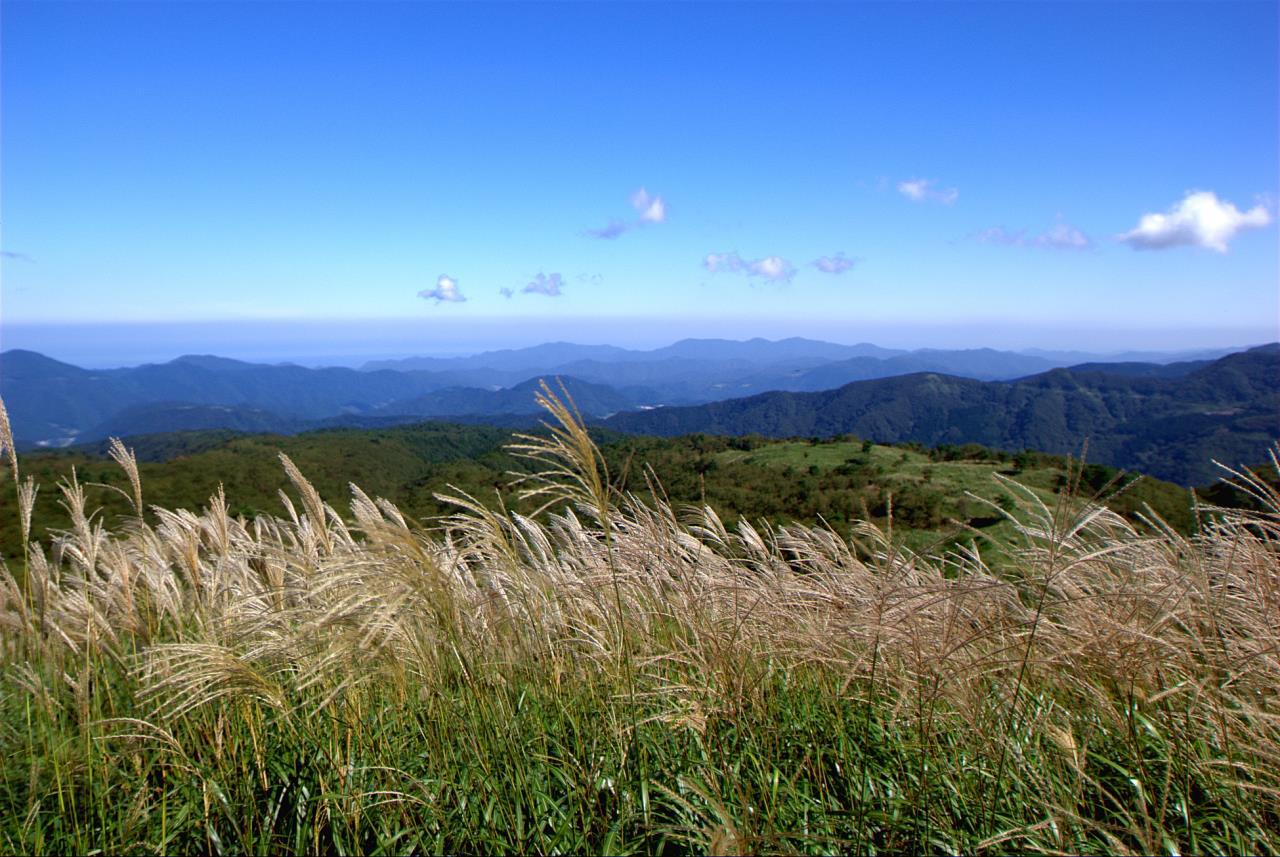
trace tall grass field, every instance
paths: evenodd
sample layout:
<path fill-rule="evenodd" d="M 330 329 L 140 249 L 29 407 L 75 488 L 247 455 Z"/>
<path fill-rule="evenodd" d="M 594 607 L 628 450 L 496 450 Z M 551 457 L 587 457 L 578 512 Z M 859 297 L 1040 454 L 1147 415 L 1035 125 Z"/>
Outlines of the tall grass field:
<path fill-rule="evenodd" d="M 551 432 L 523 438 L 513 450 L 538 465 L 520 488 L 546 505 L 528 516 L 455 495 L 452 517 L 419 523 L 353 485 L 349 498 L 323 498 L 284 457 L 280 516 L 234 517 L 221 491 L 200 511 L 150 507 L 131 452 L 117 441 L 112 455 L 130 477 L 130 516 L 108 520 L 87 506 L 84 485 L 38 486 L 20 470 L 5 416 L 0 425 L 8 467 L 0 489 L 17 496 L 25 560 L 0 569 L 0 852 L 9 853 L 949 853 L 1274 853 L 1280 850 L 1280 495 L 1247 470 L 1233 474 L 1264 512 L 1199 507 L 1190 537 L 1150 516 L 1136 524 L 1071 491 L 1050 504 L 1019 485 L 1001 540 L 935 555 L 912 552 L 891 526 L 856 525 L 851 538 L 831 529 L 721 521 L 711 509 L 674 509 L 654 479 L 645 491 L 620 492 L 570 405 L 547 393 Z M 72 525 L 43 544 L 29 538 L 36 491 L 59 491 Z"/>

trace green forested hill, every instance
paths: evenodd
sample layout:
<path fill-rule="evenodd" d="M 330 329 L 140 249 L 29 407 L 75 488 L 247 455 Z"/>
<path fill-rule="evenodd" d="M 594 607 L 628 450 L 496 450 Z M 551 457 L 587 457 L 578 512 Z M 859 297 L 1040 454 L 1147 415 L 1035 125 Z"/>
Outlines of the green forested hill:
<path fill-rule="evenodd" d="M 1090 461 L 1135 469 L 1187 485 L 1210 482 L 1217 477 L 1212 459 L 1232 463 L 1262 460 L 1280 429 L 1280 347 L 1272 345 L 1230 355 L 1178 377 L 1058 369 L 1014 382 L 984 382 L 937 374 L 920 374 L 862 382 L 819 393 L 773 393 L 704 405 L 618 414 L 606 423 L 621 431 L 668 436 L 700 432 L 729 435 L 752 433 L 775 437 L 812 435 L 826 437 L 849 432 L 883 442 L 911 441 L 928 445 L 976 443 L 1005 450 L 1037 449 L 1062 454 L 1079 452 L 1087 441 Z"/>
<path fill-rule="evenodd" d="M 961 526 L 987 527 L 997 523 L 998 513 L 966 492 L 998 502 L 1004 492 L 993 476 L 1001 473 L 1033 487 L 1049 501 L 1070 479 L 1064 458 L 1041 454 L 1006 455 L 976 446 L 936 448 L 878 446 L 851 436 L 814 440 L 770 441 L 758 436 L 730 438 L 703 435 L 674 438 L 632 437 L 602 431 L 596 433 L 616 484 L 632 491 L 647 492 L 650 471 L 676 506 L 711 504 L 727 522 L 742 517 L 776 523 L 826 521 L 839 527 L 859 518 L 884 519 L 892 503 L 897 527 L 916 531 L 920 542 L 957 535 Z M 434 496 L 453 485 L 485 502 L 523 507 L 509 482 L 526 464 L 503 449 L 513 434 L 497 427 L 424 423 L 376 430 L 333 429 L 295 435 L 238 435 L 226 431 L 177 433 L 129 439 L 141 462 L 145 504 L 200 509 L 222 484 L 233 513 L 247 516 L 283 510 L 277 491 L 289 487 L 277 455 L 286 452 L 331 504 L 345 512 L 352 482 L 371 496 L 385 496 L 414 518 L 424 521 L 455 510 Z M 80 483 L 89 483 L 90 502 L 111 522 L 130 511 L 124 495 L 99 485 L 127 487 L 122 471 L 106 455 L 106 445 L 22 456 L 22 470 L 42 484 L 35 517 L 41 538 L 64 521 L 56 485 L 75 471 Z M 1191 524 L 1189 493 L 1174 485 L 1144 478 L 1112 501 L 1113 507 L 1131 514 L 1149 502 L 1161 516 L 1185 531 Z M 0 531 L 6 555 L 13 555 L 18 543 L 12 485 L 0 484 Z M 1086 494 L 1104 486 L 1116 472 L 1090 465 L 1080 474 Z"/>

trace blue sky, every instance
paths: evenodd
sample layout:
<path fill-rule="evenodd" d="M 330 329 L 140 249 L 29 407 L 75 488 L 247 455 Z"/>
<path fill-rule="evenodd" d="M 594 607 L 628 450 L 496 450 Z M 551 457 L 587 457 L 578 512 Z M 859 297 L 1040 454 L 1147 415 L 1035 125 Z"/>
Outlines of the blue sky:
<path fill-rule="evenodd" d="M 67 348 L 67 325 L 114 326 L 132 346 L 177 324 L 215 331 L 246 320 L 267 339 L 287 329 L 318 332 L 298 353 L 327 354 L 346 328 L 376 341 L 382 320 L 395 319 L 396 351 L 449 352 L 558 338 L 658 345 L 679 335 L 786 336 L 925 344 L 1111 348 L 1238 344 L 1278 338 L 1277 3 L 608 3 L 5 3 L 3 17 L 0 227 L 4 346 Z"/>

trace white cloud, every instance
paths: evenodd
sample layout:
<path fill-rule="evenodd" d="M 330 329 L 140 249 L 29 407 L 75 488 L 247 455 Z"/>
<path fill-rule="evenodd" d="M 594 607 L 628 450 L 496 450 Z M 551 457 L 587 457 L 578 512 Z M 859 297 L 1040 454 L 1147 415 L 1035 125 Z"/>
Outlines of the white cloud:
<path fill-rule="evenodd" d="M 499 289 L 499 293 L 503 296 L 508 299 L 512 298 L 514 294 L 514 290 L 510 288 L 504 287 Z"/>
<path fill-rule="evenodd" d="M 657 195 L 650 195 L 645 188 L 641 187 L 634 192 L 630 198 L 633 208 L 640 213 L 640 220 L 644 222 L 660 223 L 665 221 L 666 213 L 666 204 L 662 197 Z"/>
<path fill-rule="evenodd" d="M 638 214 L 638 221 L 626 221 L 619 219 L 611 219 L 607 226 L 596 229 L 587 229 L 584 234 L 589 237 L 607 240 L 613 240 L 634 229 L 650 224 L 660 224 L 665 222 L 667 215 L 666 201 L 660 196 L 650 194 L 644 187 L 640 187 L 629 197 L 631 205 Z"/>
<path fill-rule="evenodd" d="M 1092 244 L 1091 238 L 1078 229 L 1060 220 L 1051 229 L 1038 235 L 1027 236 L 1024 230 L 1010 231 L 1002 227 L 994 227 L 983 230 L 977 234 L 976 238 L 979 242 L 1009 246 L 1039 247 L 1048 249 L 1081 250 L 1089 248 Z"/>
<path fill-rule="evenodd" d="M 794 265 L 788 261 L 777 256 L 769 256 L 748 263 L 748 271 L 751 275 L 763 277 L 767 279 L 779 281 L 789 281 L 796 272 Z"/>
<path fill-rule="evenodd" d="M 433 299 L 438 302 L 465 302 L 466 298 L 458 290 L 457 281 L 446 274 L 442 274 L 438 277 L 435 289 L 418 291 L 418 297 L 425 299 Z"/>
<path fill-rule="evenodd" d="M 639 214 L 639 223 L 664 223 L 666 218 L 666 202 L 660 195 L 651 195 L 644 187 L 640 187 L 631 195 L 630 199 L 632 206 Z"/>
<path fill-rule="evenodd" d="M 898 183 L 899 192 L 911 199 L 917 201 L 924 200 L 928 182 L 924 180 L 911 180 Z"/>
<path fill-rule="evenodd" d="M 1229 243 L 1241 230 L 1264 227 L 1271 222 L 1271 216 L 1266 207 L 1260 204 L 1246 212 L 1241 212 L 1231 203 L 1219 200 L 1215 193 L 1206 191 L 1190 192 L 1165 213 L 1144 214 L 1135 229 L 1117 236 L 1118 240 L 1140 250 L 1163 249 L 1180 246 L 1200 246 L 1222 253 L 1227 253 Z"/>
<path fill-rule="evenodd" d="M 640 215 L 641 221 L 648 223 L 660 223 L 665 222 L 666 216 L 666 210 L 665 201 L 660 198 L 656 198 L 650 204 Z"/>
<path fill-rule="evenodd" d="M 735 252 L 728 253 L 712 253 L 704 257 L 703 267 L 711 273 L 727 272 L 742 273 L 750 277 L 757 277 L 777 282 L 788 282 L 795 276 L 796 268 L 790 261 L 778 256 L 768 256 L 754 260 L 744 260 Z"/>
<path fill-rule="evenodd" d="M 897 186 L 898 192 L 915 202 L 928 201 L 938 202 L 946 205 L 952 205 L 958 200 L 959 192 L 957 188 L 938 188 L 933 180 L 925 179 L 912 179 L 899 182 Z"/>
<path fill-rule="evenodd" d="M 561 274 L 554 272 L 549 275 L 545 275 L 540 272 L 533 280 L 525 285 L 521 291 L 525 293 L 541 294 L 550 297 L 556 297 L 561 295 L 564 282 Z"/>
<path fill-rule="evenodd" d="M 839 252 L 833 256 L 820 257 L 812 262 L 813 267 L 824 273 L 837 275 L 842 274 L 855 266 L 857 260 L 846 257 L 843 252 Z"/>

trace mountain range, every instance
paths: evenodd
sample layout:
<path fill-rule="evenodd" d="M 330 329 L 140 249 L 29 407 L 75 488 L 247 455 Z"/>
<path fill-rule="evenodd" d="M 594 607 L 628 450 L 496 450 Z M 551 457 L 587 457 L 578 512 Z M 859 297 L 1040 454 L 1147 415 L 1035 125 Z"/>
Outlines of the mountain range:
<path fill-rule="evenodd" d="M 79 368 L 27 350 L 0 353 L 0 389 L 20 448 L 54 447 L 136 435 L 207 429 L 284 433 L 339 426 L 374 427 L 431 419 L 513 426 L 536 425 L 540 412 L 534 397 L 542 378 L 560 380 L 585 417 L 623 431 L 665 434 L 696 432 L 801 436 L 853 433 L 878 441 L 914 441 L 927 444 L 975 442 L 999 448 L 1073 452 L 1089 437 L 1092 461 L 1135 468 L 1181 482 L 1202 481 L 1210 457 L 1257 461 L 1278 431 L 1276 345 L 1223 356 L 1213 352 L 1188 353 L 1189 361 L 1131 361 L 977 349 L 900 351 L 868 344 L 840 345 L 804 339 L 760 340 L 686 340 L 652 351 L 558 343 L 460 358 L 426 358 L 366 364 L 361 370 L 256 364 L 212 356 L 186 356 L 166 363 L 105 370 Z M 1064 368 L 1056 363 L 1065 356 L 1095 359 Z"/>

